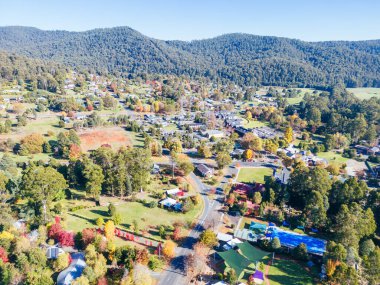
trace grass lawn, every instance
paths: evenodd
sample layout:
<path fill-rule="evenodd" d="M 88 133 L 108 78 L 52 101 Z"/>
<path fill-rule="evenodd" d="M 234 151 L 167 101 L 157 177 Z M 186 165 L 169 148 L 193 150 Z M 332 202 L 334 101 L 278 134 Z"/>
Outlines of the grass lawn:
<path fill-rule="evenodd" d="M 303 99 L 303 95 L 300 95 L 300 96 L 292 98 L 286 98 L 287 102 L 288 100 L 289 105 L 295 105 L 300 103 Z"/>
<path fill-rule="evenodd" d="M 275 259 L 274 264 L 270 266 L 268 277 L 270 285 L 311 285 L 315 284 L 311 275 L 303 268 L 298 264 L 290 260 Z M 265 265 L 269 262 L 270 258 L 266 257 L 263 261 Z"/>
<path fill-rule="evenodd" d="M 250 183 L 254 182 L 263 183 L 265 182 L 264 179 L 265 176 L 272 176 L 273 172 L 274 171 L 270 168 L 264 167 L 253 167 L 249 168 L 240 168 L 240 170 L 237 178 L 237 182 Z"/>
<path fill-rule="evenodd" d="M 242 125 L 246 128 L 255 128 L 260 127 L 267 126 L 267 123 L 263 122 L 262 122 L 255 120 L 247 121 L 249 120 L 244 119 L 244 124 Z"/>
<path fill-rule="evenodd" d="M 346 163 L 349 159 L 344 157 L 343 158 L 341 154 L 338 154 L 332 151 L 327 151 L 329 152 L 321 152 L 317 154 L 318 157 L 323 158 L 329 161 L 330 162 L 335 162 L 341 164 Z"/>
<path fill-rule="evenodd" d="M 138 202 L 120 202 L 116 207 L 118 212 L 121 214 L 122 218 L 121 222 L 119 226 L 121 228 L 128 229 L 134 220 L 137 220 L 140 229 L 148 229 L 149 226 L 170 225 L 176 221 L 191 222 L 196 219 L 202 208 L 202 204 L 197 205 L 194 209 L 185 214 L 169 211 L 158 207 L 154 208 L 149 208 Z M 101 217 L 105 220 L 109 219 L 108 212 L 108 208 L 104 206 L 99 206 L 88 209 L 84 209 L 76 211 L 73 213 L 69 213 L 66 222 L 67 228 L 75 232 L 80 231 L 85 228 L 89 228 L 96 227 L 95 222 L 97 218 Z M 152 233 L 158 239 L 157 233 Z M 75 216 L 79 215 L 83 217 Z"/>
<path fill-rule="evenodd" d="M 372 97 L 380 98 L 380 88 L 347 88 L 348 90 L 349 91 L 353 93 L 356 97 L 363 100 L 365 99 L 369 99 Z"/>
<path fill-rule="evenodd" d="M 170 124 L 166 126 L 163 128 L 165 131 L 177 131 L 178 129 L 176 125 L 174 124 Z"/>

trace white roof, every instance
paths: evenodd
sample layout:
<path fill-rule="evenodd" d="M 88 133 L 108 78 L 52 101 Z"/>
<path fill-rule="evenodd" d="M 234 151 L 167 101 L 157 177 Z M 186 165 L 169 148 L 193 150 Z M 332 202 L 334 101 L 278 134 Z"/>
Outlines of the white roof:
<path fill-rule="evenodd" d="M 220 233 L 220 231 L 217 235 L 217 239 L 222 241 L 227 242 L 231 241 L 233 238 L 233 236 L 229 234 Z"/>
<path fill-rule="evenodd" d="M 169 195 L 173 195 L 178 193 L 182 191 L 179 190 L 179 188 L 175 188 L 173 189 L 168 190 L 165 192 Z"/>
<path fill-rule="evenodd" d="M 230 246 L 235 246 L 236 244 L 243 243 L 242 241 L 236 238 L 233 238 L 233 239 L 227 242 L 227 244 L 232 245 Z"/>
<path fill-rule="evenodd" d="M 174 205 L 178 202 L 177 201 L 171 198 L 166 198 L 158 203 L 163 204 L 166 206 L 169 206 Z"/>

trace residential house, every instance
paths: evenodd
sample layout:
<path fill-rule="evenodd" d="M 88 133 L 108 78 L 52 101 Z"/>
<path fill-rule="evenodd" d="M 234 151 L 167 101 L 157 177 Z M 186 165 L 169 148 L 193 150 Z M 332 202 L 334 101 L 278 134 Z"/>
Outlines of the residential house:
<path fill-rule="evenodd" d="M 203 164 L 198 164 L 196 168 L 196 169 L 200 174 L 201 176 L 206 177 L 211 177 L 213 174 L 213 169 L 210 168 Z"/>

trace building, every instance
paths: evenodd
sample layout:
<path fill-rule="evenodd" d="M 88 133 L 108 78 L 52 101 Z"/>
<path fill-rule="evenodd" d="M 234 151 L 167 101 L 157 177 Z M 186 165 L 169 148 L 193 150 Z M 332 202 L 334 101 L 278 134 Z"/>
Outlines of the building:
<path fill-rule="evenodd" d="M 72 257 L 72 261 L 69 266 L 64 271 L 60 272 L 57 278 L 57 284 L 60 285 L 67 285 L 72 284 L 73 281 L 81 276 L 84 269 L 87 266 L 85 262 L 85 257 L 83 253 L 75 253 L 70 257 Z"/>
<path fill-rule="evenodd" d="M 64 253 L 64 251 L 60 248 L 56 246 L 51 246 L 49 247 L 48 247 L 46 251 L 46 255 L 48 259 L 56 259 L 59 255 Z"/>
<path fill-rule="evenodd" d="M 213 138 L 211 137 L 217 138 L 221 138 L 225 137 L 225 133 L 221 131 L 217 130 L 208 130 L 204 132 L 203 131 L 202 135 L 208 138 Z"/>
<path fill-rule="evenodd" d="M 198 164 L 200 165 L 197 165 L 196 169 L 199 173 L 201 176 L 206 177 L 211 177 L 213 174 L 213 169 L 210 168 L 203 164 Z"/>

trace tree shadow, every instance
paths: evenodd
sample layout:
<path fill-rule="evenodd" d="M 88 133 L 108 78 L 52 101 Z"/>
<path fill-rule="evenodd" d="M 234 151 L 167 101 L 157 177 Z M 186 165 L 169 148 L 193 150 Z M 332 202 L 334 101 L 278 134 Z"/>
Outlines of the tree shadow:
<path fill-rule="evenodd" d="M 91 209 L 90 212 L 92 212 L 92 213 L 107 217 L 109 216 L 107 211 L 103 210 L 95 209 Z"/>
<path fill-rule="evenodd" d="M 180 272 L 176 272 L 183 275 L 186 275 L 183 272 L 185 271 L 185 267 L 186 257 L 185 255 L 181 255 L 173 258 L 171 262 L 171 267 L 175 270 L 181 271 L 181 274 Z"/>
<path fill-rule="evenodd" d="M 182 248 L 191 249 L 193 248 L 194 244 L 196 244 L 198 241 L 198 239 L 193 237 L 187 237 L 181 245 Z"/>

